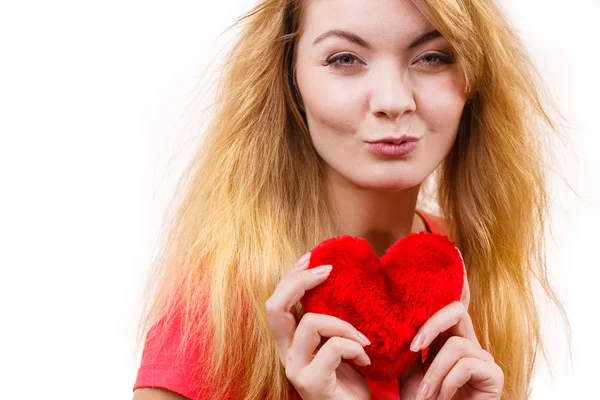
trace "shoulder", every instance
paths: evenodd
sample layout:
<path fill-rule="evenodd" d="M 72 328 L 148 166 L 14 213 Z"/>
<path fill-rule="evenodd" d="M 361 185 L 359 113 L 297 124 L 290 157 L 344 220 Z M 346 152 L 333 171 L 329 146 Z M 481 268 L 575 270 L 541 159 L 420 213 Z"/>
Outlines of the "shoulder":
<path fill-rule="evenodd" d="M 134 393 L 133 400 L 189 400 L 189 398 L 185 397 L 173 392 L 166 389 L 151 387 L 143 387 L 135 390 Z"/>
<path fill-rule="evenodd" d="M 428 231 L 432 233 L 436 233 L 445 235 L 449 235 L 449 225 L 446 219 L 442 217 L 431 212 L 425 211 L 421 209 L 416 209 L 416 213 L 421 216 L 424 221 Z"/>
<path fill-rule="evenodd" d="M 204 358 L 202 353 L 205 349 L 201 337 L 194 341 L 195 345 L 185 349 L 181 348 L 182 331 L 180 320 L 176 318 L 167 324 L 162 320 L 155 324 L 150 330 L 146 336 L 142 357 L 133 389 L 135 395 L 133 399 L 146 399 L 150 398 L 163 399 L 200 399 L 199 387 L 205 386 L 199 380 L 203 374 L 198 374 L 197 363 Z M 146 397 L 155 394 L 161 397 Z M 143 388 L 147 390 L 139 391 Z"/>

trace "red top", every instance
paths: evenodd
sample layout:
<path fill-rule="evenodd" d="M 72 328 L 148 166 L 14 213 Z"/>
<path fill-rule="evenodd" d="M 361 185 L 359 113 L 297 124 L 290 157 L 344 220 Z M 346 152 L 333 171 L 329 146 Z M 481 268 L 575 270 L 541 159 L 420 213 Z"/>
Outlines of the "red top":
<path fill-rule="evenodd" d="M 164 342 L 159 342 L 153 335 L 156 327 L 152 327 L 146 338 L 141 363 L 133 389 L 134 391 L 141 387 L 160 387 L 171 391 L 193 400 L 203 400 L 211 398 L 210 393 L 194 390 L 191 384 L 194 361 L 200 358 L 200 352 L 207 347 L 199 346 L 182 357 L 177 358 L 177 348 L 181 335 L 178 324 L 173 324 L 169 329 Z M 367 378 L 372 400 L 400 400 L 399 388 L 397 379 L 382 381 L 372 381 Z M 445 226 L 442 220 L 435 216 L 417 210 L 417 214 L 423 218 L 428 232 L 446 234 Z M 201 383 L 195 387 L 202 387 Z"/>

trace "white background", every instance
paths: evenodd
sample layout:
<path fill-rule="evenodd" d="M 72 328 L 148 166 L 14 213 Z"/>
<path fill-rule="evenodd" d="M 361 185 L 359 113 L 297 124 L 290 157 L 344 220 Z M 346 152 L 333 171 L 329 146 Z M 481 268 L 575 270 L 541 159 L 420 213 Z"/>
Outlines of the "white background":
<path fill-rule="evenodd" d="M 207 64 L 226 43 L 219 35 L 255 1 L 132 1 L 23 1 L 0 2 L 0 322 L 0 381 L 3 398 L 130 399 L 139 361 L 133 354 L 135 324 L 139 315 L 138 300 L 166 201 L 185 161 L 188 141 L 196 139 L 192 128 L 179 120 Z M 577 163 L 565 153 L 566 176 L 583 199 L 573 196 L 558 182 L 553 204 L 554 236 L 548 251 L 551 277 L 568 310 L 573 328 L 573 369 L 569 364 L 552 318 L 544 313 L 545 334 L 551 338 L 555 377 L 552 382 L 545 367 L 538 371 L 533 399 L 598 398 L 598 301 L 599 263 L 597 255 L 600 221 L 599 147 L 600 39 L 600 4 L 597 0 L 551 1 L 543 0 L 505 1 L 501 3 L 528 47 L 563 112 L 574 125 L 569 132 L 578 159 Z"/>

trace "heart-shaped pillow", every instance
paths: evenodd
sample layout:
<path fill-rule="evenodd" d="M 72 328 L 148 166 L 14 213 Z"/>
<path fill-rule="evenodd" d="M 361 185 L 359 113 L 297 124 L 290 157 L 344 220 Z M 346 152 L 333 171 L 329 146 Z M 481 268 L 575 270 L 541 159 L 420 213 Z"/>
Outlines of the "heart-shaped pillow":
<path fill-rule="evenodd" d="M 419 354 L 411 351 L 409 347 L 419 328 L 435 313 L 453 301 L 460 300 L 464 279 L 464 268 L 462 258 L 454 243 L 447 237 L 440 234 L 421 232 L 403 237 L 390 246 L 382 257 L 378 258 L 366 240 L 348 235 L 331 238 L 322 242 L 313 249 L 308 269 L 330 263 L 333 268 L 328 278 L 318 286 L 306 292 L 301 301 L 304 311 L 335 316 L 351 324 L 368 337 L 372 344 L 364 349 L 372 362 L 366 367 L 349 362 L 366 377 L 376 380 L 399 378 L 415 363 Z"/>

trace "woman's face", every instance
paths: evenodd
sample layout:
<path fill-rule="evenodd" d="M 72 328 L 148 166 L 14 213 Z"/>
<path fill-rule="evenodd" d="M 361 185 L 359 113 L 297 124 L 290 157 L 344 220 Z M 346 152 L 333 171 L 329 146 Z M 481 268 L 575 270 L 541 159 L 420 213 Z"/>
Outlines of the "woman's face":
<path fill-rule="evenodd" d="M 296 78 L 313 144 L 319 154 L 325 161 L 330 172 L 337 173 L 361 187 L 384 190 L 400 190 L 416 186 L 433 172 L 449 152 L 455 140 L 465 101 L 463 93 L 465 83 L 463 74 L 445 37 L 432 35 L 429 40 L 417 41 L 422 35 L 435 30 L 410 0 L 312 0 L 308 6 L 304 22 L 304 31 L 296 47 Z M 419 139 L 417 147 L 407 155 L 395 156 L 374 154 L 364 141 L 375 141 L 389 136 L 397 138 L 403 135 L 413 136 Z M 326 34 L 331 30 L 338 30 L 356 38 L 349 39 L 340 34 Z"/>

